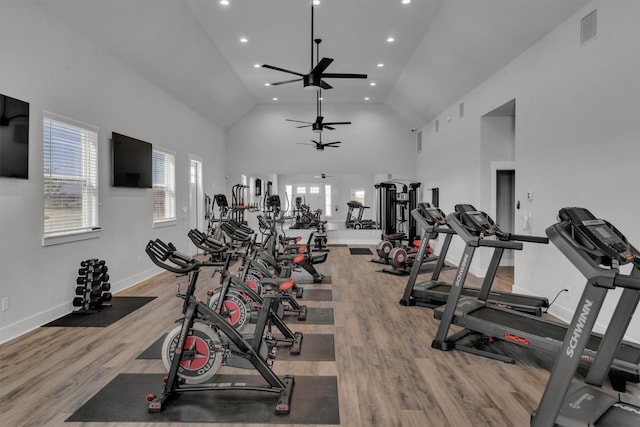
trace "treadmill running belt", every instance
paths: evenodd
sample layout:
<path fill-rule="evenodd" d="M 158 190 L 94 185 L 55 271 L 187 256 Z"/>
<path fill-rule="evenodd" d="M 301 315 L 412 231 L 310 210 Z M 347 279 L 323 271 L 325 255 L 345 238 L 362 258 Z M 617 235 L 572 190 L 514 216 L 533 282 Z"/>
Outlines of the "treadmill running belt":
<path fill-rule="evenodd" d="M 545 300 L 546 299 L 532 296 L 504 293 L 490 292 L 488 299 L 488 301 L 498 303 L 511 304 L 521 306 L 542 307 L 546 307 Z M 451 285 L 445 284 L 441 284 L 428 289 L 428 292 L 440 292 L 448 295 L 451 289 Z M 476 288 L 463 288 L 462 295 L 476 298 L 480 290 Z"/>
<path fill-rule="evenodd" d="M 485 307 L 474 311 L 468 315 L 490 322 L 509 326 L 522 331 L 526 331 L 542 337 L 548 337 L 559 341 L 563 341 L 567 330 L 565 326 L 545 323 L 534 320 L 515 314 L 500 310 Z M 640 364 L 640 350 L 636 348 L 623 343 L 615 356 L 617 360 L 628 362 L 634 365 Z M 596 351 L 602 338 L 592 334 L 586 348 Z"/>

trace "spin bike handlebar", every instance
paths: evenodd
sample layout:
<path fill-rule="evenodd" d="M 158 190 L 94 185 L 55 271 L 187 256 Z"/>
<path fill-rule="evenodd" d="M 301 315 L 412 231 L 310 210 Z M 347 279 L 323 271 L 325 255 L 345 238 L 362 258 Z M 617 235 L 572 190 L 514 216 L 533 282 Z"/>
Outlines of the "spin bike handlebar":
<path fill-rule="evenodd" d="M 145 249 L 145 251 L 152 261 L 155 264 L 164 269 L 177 274 L 186 274 L 199 268 L 201 264 L 189 256 L 178 251 L 172 243 L 166 243 L 158 239 L 149 241 Z M 167 260 L 173 264 L 166 263 Z"/>

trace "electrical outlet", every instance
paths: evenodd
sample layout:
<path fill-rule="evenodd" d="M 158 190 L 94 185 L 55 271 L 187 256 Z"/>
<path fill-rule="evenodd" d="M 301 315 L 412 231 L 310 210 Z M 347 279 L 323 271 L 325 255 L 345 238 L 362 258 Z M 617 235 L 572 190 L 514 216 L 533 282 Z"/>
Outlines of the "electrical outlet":
<path fill-rule="evenodd" d="M 7 311 L 10 309 L 10 299 L 9 297 L 5 297 L 3 298 L 2 299 L 2 312 Z"/>

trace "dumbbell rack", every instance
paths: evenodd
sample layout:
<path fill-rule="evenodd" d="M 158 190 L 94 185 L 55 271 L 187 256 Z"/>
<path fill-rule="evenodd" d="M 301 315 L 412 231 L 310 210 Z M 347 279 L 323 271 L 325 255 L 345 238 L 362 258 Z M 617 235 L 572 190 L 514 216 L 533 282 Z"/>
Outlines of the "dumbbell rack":
<path fill-rule="evenodd" d="M 79 314 L 88 314 L 95 313 L 103 308 L 112 306 L 106 302 L 111 301 L 112 297 L 109 280 L 108 269 L 104 260 L 92 259 L 81 261 L 76 281 L 75 296 L 73 302 L 73 306 L 77 308 L 72 313 Z"/>

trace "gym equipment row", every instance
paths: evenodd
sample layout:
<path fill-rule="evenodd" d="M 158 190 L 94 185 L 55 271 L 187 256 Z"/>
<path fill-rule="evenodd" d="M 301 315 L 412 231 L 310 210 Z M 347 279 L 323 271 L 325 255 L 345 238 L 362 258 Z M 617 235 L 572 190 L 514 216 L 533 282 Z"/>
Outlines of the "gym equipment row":
<path fill-rule="evenodd" d="M 103 308 L 112 306 L 108 302 L 112 300 L 111 287 L 109 281 L 108 268 L 104 260 L 92 259 L 88 259 L 80 262 L 80 267 L 78 270 L 78 276 L 76 280 L 75 295 L 72 304 L 76 308 L 72 313 L 79 314 L 92 314 Z"/>
<path fill-rule="evenodd" d="M 423 233 L 444 232 L 447 238 L 455 234 L 461 237 L 466 245 L 445 305 L 435 309 L 433 316 L 441 321 L 431 347 L 443 351 L 458 350 L 511 363 L 515 359 L 461 343 L 463 338 L 473 334 L 510 343 L 533 350 L 543 350 L 558 355 L 539 406 L 532 414 L 532 426 L 640 426 L 640 401 L 624 393 L 627 381 L 640 383 L 640 345 L 622 340 L 640 299 L 640 253 L 617 228 L 607 221 L 596 217 L 586 209 L 572 207 L 560 209 L 558 217 L 559 221 L 546 229 L 547 237 L 523 236 L 502 233 L 490 216 L 467 205 L 458 205 L 455 212 L 446 216 L 437 210 L 413 214 L 416 219 L 424 218 Z M 548 238 L 586 278 L 586 285 L 570 325 L 565 325 L 501 306 L 487 300 L 503 250 L 523 250 L 523 242 L 543 243 Z M 464 295 L 465 283 L 474 254 L 478 248 L 490 248 L 494 252 L 485 279 L 477 295 Z M 593 328 L 608 291 L 622 287 L 622 293 L 604 334 L 593 333 Z M 418 287 L 412 274 L 413 285 L 407 287 L 400 303 L 407 305 L 428 300 L 429 284 Z M 588 369 L 584 382 L 572 382 L 579 367 Z M 608 375 L 615 392 L 602 389 Z M 451 325 L 462 327 L 457 333 L 449 334 Z M 620 267 L 631 263 L 631 270 L 625 273 Z M 454 233 L 445 231 L 449 226 Z M 476 343 L 490 341 L 480 339 Z"/>

